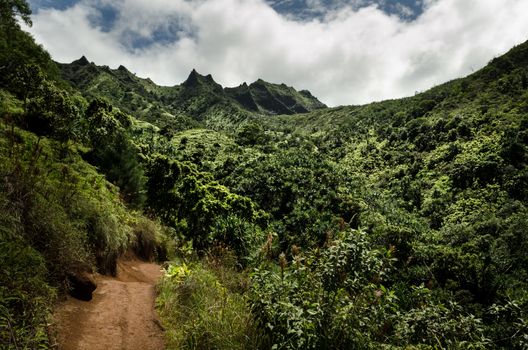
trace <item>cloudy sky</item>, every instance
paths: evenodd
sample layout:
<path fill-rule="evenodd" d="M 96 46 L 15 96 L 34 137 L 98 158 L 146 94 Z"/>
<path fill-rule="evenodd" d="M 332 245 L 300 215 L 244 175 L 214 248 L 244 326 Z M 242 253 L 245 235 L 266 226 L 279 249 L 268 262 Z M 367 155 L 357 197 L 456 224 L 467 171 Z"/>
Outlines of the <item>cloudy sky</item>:
<path fill-rule="evenodd" d="M 225 86 L 235 86 L 245 81 L 249 83 L 261 78 L 270 82 L 285 83 L 300 89 L 307 89 L 328 105 L 356 104 L 411 95 L 440 83 L 469 74 L 515 45 L 528 40 L 528 0 L 148 0 L 29 0 L 33 10 L 33 27 L 28 29 L 58 62 L 70 62 L 84 55 L 91 61 L 114 68 L 122 64 L 141 77 L 149 77 L 160 85 L 174 85 L 184 81 L 193 67 L 203 74 L 212 74 L 216 81 Z"/>

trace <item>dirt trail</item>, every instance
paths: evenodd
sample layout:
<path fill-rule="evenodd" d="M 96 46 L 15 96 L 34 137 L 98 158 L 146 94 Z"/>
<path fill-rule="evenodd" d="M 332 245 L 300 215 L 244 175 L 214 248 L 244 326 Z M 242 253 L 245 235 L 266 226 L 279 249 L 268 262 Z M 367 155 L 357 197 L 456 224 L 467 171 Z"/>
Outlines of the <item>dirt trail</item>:
<path fill-rule="evenodd" d="M 159 350 L 164 349 L 163 331 L 157 315 L 154 309 L 155 295 L 154 285 L 161 275 L 160 266 L 133 259 L 118 262 L 118 271 L 117 278 L 102 276 L 97 276 L 98 288 L 94 291 L 92 301 L 85 302 L 70 297 L 58 306 L 55 312 L 56 331 L 60 350 Z"/>

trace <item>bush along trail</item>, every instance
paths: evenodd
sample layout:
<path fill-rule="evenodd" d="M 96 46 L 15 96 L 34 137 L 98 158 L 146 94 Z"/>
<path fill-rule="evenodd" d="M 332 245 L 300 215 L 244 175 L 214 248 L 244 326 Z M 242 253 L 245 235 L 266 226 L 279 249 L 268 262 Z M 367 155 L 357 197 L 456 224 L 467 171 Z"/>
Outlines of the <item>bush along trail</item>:
<path fill-rule="evenodd" d="M 113 277 L 98 275 L 96 279 L 98 284 L 91 301 L 83 301 L 70 297 L 58 304 L 54 315 L 56 339 L 59 350 L 98 350 L 161 350 L 165 348 L 162 327 L 154 309 L 155 299 L 155 285 L 162 273 L 161 267 L 154 263 L 144 262 L 134 258 L 129 258 L 118 261 L 117 276 Z"/>

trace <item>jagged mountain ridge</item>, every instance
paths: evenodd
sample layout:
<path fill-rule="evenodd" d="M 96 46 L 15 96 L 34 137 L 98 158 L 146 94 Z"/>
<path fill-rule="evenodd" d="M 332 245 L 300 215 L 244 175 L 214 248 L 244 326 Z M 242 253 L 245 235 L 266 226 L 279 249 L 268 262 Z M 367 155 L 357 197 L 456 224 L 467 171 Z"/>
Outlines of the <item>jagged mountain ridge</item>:
<path fill-rule="evenodd" d="M 273 84 L 266 82 L 259 78 L 257 81 L 249 85 L 244 83 L 237 87 L 225 89 L 226 93 L 247 109 L 257 112 L 261 112 L 267 114 L 285 114 L 287 115 L 301 113 L 305 113 L 319 109 L 326 108 L 326 106 L 313 96 L 309 91 L 305 90 L 298 91 L 284 84 Z"/>
<path fill-rule="evenodd" d="M 156 85 L 152 80 L 140 78 L 121 65 L 116 70 L 105 66 L 98 66 L 84 57 L 67 64 L 58 64 L 63 78 L 88 96 L 95 97 L 104 97 L 124 111 L 161 126 L 174 123 L 175 119 L 180 122 L 184 119 L 189 123 L 206 121 L 210 116 L 226 113 L 235 118 L 255 114 L 269 115 L 306 113 L 318 109 L 326 108 L 326 106 L 306 90 L 299 91 L 284 84 L 271 84 L 260 79 L 249 85 L 245 83 L 233 88 L 225 88 L 215 82 L 210 74 L 203 76 L 193 69 L 186 80 L 182 84 L 169 87 Z"/>

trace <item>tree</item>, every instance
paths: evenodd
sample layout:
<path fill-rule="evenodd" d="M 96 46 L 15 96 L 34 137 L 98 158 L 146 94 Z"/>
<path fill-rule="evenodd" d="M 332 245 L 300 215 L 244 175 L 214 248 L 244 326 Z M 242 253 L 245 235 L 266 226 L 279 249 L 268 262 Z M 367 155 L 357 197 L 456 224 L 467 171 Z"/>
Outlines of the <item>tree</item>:
<path fill-rule="evenodd" d="M 17 17 L 20 17 L 27 25 L 31 26 L 32 22 L 30 17 L 31 11 L 29 4 L 24 0 L 0 0 L 0 18 L 2 26 L 10 26 L 17 25 L 16 20 Z"/>
<path fill-rule="evenodd" d="M 174 227 L 186 237 L 193 240 L 194 247 L 200 250 L 208 248 L 216 239 L 221 240 L 241 252 L 244 244 L 241 237 L 234 237 L 225 233 L 226 226 L 233 226 L 233 217 L 242 222 L 240 226 L 251 226 L 259 216 L 253 203 L 249 198 L 232 193 L 229 189 L 215 181 L 209 173 L 199 172 L 192 163 L 175 161 L 163 156 L 154 157 L 148 167 L 148 178 L 147 187 L 149 207 L 159 215 L 165 224 Z"/>
<path fill-rule="evenodd" d="M 30 16 L 31 10 L 27 2 L 23 0 L 0 0 L 0 87 L 6 88 L 10 91 L 17 88 L 14 82 L 18 79 L 27 78 L 27 73 L 34 78 L 35 71 L 30 72 L 24 70 L 27 65 L 34 65 L 39 67 L 44 77 L 52 78 L 54 80 L 58 80 L 59 76 L 58 68 L 52 60 L 48 53 L 39 45 L 35 43 L 34 39 L 27 33 L 22 30 L 19 24 L 19 18 L 30 27 L 32 24 Z M 14 92 L 18 95 L 20 92 Z M 27 83 L 27 79 L 23 80 Z"/>
<path fill-rule="evenodd" d="M 15 71 L 11 78 L 11 89 L 24 103 L 25 108 L 27 103 L 28 98 L 38 94 L 39 90 L 41 90 L 44 79 L 44 75 L 42 71 L 38 65 L 34 64 L 29 64 L 18 67 Z"/>
<path fill-rule="evenodd" d="M 38 134 L 43 135 L 49 135 L 58 140 L 65 142 L 69 140 L 79 138 L 79 131 L 78 129 L 80 120 L 79 115 L 79 109 L 75 102 L 67 92 L 45 80 L 37 96 L 29 101 L 27 111 L 28 128 Z"/>
<path fill-rule="evenodd" d="M 86 125 L 88 140 L 92 147 L 92 149 L 88 156 L 90 162 L 98 167 L 106 176 L 109 181 L 120 187 L 121 192 L 127 202 L 134 207 L 141 207 L 145 199 L 145 195 L 143 190 L 145 182 L 143 170 L 138 160 L 138 151 L 128 135 L 127 128 L 131 125 L 129 117 L 118 110 L 114 110 L 112 106 L 104 100 L 96 99 L 89 104 L 86 113 Z"/>

